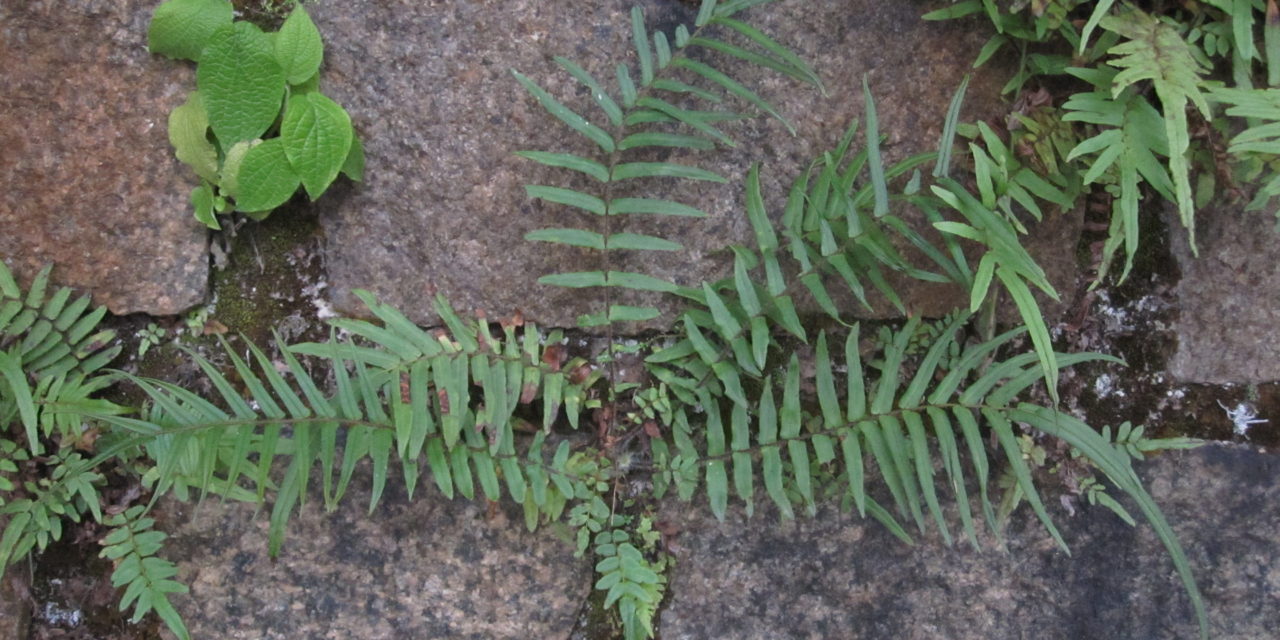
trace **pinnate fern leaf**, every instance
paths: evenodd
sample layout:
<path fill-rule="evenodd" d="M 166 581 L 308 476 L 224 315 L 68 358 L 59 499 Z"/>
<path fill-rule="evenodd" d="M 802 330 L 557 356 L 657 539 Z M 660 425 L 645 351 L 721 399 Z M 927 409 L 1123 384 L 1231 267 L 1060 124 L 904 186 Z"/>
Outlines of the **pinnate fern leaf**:
<path fill-rule="evenodd" d="M 105 523 L 114 527 L 101 542 L 103 549 L 101 556 L 112 561 L 115 566 L 112 576 L 112 586 L 126 588 L 119 607 L 123 611 L 132 607 L 134 612 L 131 621 L 136 623 L 149 612 L 154 610 L 176 636 L 182 640 L 189 640 L 190 634 L 180 616 L 169 600 L 170 594 L 187 593 L 187 587 L 174 579 L 178 572 L 177 567 L 171 562 L 156 556 L 167 536 L 162 532 L 153 530 L 154 519 L 143 516 L 146 508 L 134 505 L 124 513 L 108 517 Z"/>
<path fill-rule="evenodd" d="M 1118 57 L 1107 62 L 1121 70 L 1112 80 L 1112 97 L 1116 98 L 1129 86 L 1144 80 L 1151 81 L 1160 100 L 1169 152 L 1169 169 L 1174 185 L 1174 194 L 1182 223 L 1188 229 L 1194 251 L 1194 208 L 1187 155 L 1190 141 L 1186 112 L 1188 101 L 1207 119 L 1211 117 L 1210 107 L 1201 89 L 1205 82 L 1202 76 L 1207 70 L 1175 28 L 1146 13 L 1136 10 L 1102 18 L 1099 25 L 1128 39 L 1108 51 Z"/>

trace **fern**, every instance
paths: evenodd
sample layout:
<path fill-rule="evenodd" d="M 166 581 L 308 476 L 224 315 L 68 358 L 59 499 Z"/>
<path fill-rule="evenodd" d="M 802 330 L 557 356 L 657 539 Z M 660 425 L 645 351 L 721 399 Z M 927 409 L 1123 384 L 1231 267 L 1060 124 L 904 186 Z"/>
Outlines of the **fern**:
<path fill-rule="evenodd" d="M 652 235 L 617 231 L 616 215 L 706 217 L 704 212 L 685 204 L 668 200 L 614 195 L 622 182 L 654 178 L 725 182 L 724 178 L 697 166 L 668 162 L 628 161 L 635 152 L 660 148 L 696 151 L 735 144 L 720 127 L 743 116 L 725 111 L 699 111 L 700 105 L 717 106 L 727 97 L 736 98 L 779 120 L 791 131 L 791 124 L 768 102 L 721 69 L 690 56 L 697 49 L 720 53 L 745 63 L 764 67 L 821 88 L 817 75 L 793 53 L 757 29 L 734 18 L 739 11 L 762 2 L 717 2 L 708 0 L 701 5 L 692 33 L 683 24 L 674 32 L 674 42 L 663 32 L 649 33 L 640 7 L 631 9 L 631 27 L 639 74 L 626 64 L 617 65 L 618 94 L 612 93 L 577 63 L 558 56 L 555 61 L 588 90 L 613 131 L 607 131 L 562 103 L 532 80 L 513 70 L 514 77 L 549 113 L 593 143 L 601 154 L 595 159 L 562 152 L 527 151 L 516 154 L 548 166 L 573 170 L 591 178 L 601 185 L 595 193 L 548 185 L 527 185 L 529 196 L 601 217 L 599 230 L 577 227 L 539 229 L 526 235 L 527 240 L 588 248 L 601 253 L 602 269 L 544 275 L 539 283 L 572 288 L 616 288 L 665 293 L 679 292 L 677 285 L 654 277 L 615 269 L 611 251 L 674 251 L 682 248 L 678 242 Z M 582 327 L 651 320 L 659 316 L 657 308 L 614 304 L 611 294 L 605 293 L 604 311 L 579 318 Z M 711 36 L 712 27 L 736 35 L 746 46 Z"/>
<path fill-rule="evenodd" d="M 1138 247 L 1139 202 L 1142 198 L 1140 187 L 1145 182 L 1170 201 L 1175 200 L 1175 185 L 1165 165 L 1158 157 L 1170 155 L 1166 130 L 1159 112 L 1132 87 L 1114 94 L 1109 91 L 1117 72 L 1100 69 L 1072 69 L 1073 74 L 1095 85 L 1097 91 L 1074 94 L 1064 105 L 1066 121 L 1083 122 L 1098 126 L 1101 130 L 1098 134 L 1081 142 L 1068 154 L 1068 160 L 1096 154 L 1083 179 L 1086 184 L 1097 181 L 1104 183 L 1114 196 L 1110 235 L 1104 246 L 1103 259 L 1093 286 L 1101 282 L 1121 244 L 1125 247 L 1125 264 L 1120 279 L 1124 280 L 1130 272 Z"/>
<path fill-rule="evenodd" d="M 557 520 L 571 501 L 595 495 L 598 484 L 587 479 L 608 472 L 571 455 L 568 441 L 560 442 L 549 464 L 540 452 L 551 424 L 564 411 L 575 426 L 585 399 L 585 385 L 599 378 L 570 379 L 555 355 L 562 351 L 557 333 L 543 337 L 534 325 L 507 326 L 501 338 L 492 337 L 484 323 L 466 326 L 441 299 L 436 309 L 454 331 L 433 335 L 416 327 L 395 310 L 374 300 L 368 292 L 357 292 L 383 324 L 341 319 L 333 324 L 363 339 L 369 346 L 339 340 L 280 347 L 279 365 L 253 344 L 248 362 L 227 347 L 226 354 L 248 394 L 247 400 L 225 375 L 199 354 L 191 354 L 222 398 L 226 410 L 180 387 L 160 381 L 131 377 L 153 400 L 155 409 L 146 421 L 109 415 L 97 417 L 135 435 L 155 461 L 156 494 L 185 485 L 229 495 L 260 499 L 276 486 L 269 533 L 269 550 L 279 553 L 291 513 L 304 502 L 318 462 L 324 504 L 331 510 L 343 496 L 360 460 L 369 460 L 374 478 L 369 510 L 377 506 L 390 475 L 393 454 L 398 458 L 406 486 L 411 496 L 423 472 L 428 470 L 443 495 L 499 500 L 504 494 L 525 507 L 530 529 L 542 520 Z M 524 458 L 518 453 L 515 432 L 517 410 L 538 400 L 543 404 L 544 429 L 535 436 Z M 336 390 L 327 394 L 294 354 L 308 354 L 324 358 Z M 273 465 L 280 459 L 289 460 L 279 484 L 272 479 Z M 239 488 L 243 482 L 252 488 L 247 495 Z M 339 429 L 346 435 L 339 448 Z"/>
<path fill-rule="evenodd" d="M 143 516 L 146 508 L 134 505 L 123 513 L 111 516 L 106 520 L 106 524 L 115 527 L 101 542 L 103 549 L 100 556 L 112 560 L 115 566 L 112 576 L 113 587 L 126 587 L 119 606 L 122 611 L 133 605 L 134 612 L 131 622 L 137 622 L 150 611 L 154 611 L 180 640 L 189 640 L 190 635 L 180 616 L 169 601 L 169 595 L 175 593 L 187 593 L 188 587 L 172 579 L 179 572 L 173 563 L 155 555 L 167 536 L 163 532 L 151 530 L 155 520 Z"/>
<path fill-rule="evenodd" d="M 71 373 L 89 374 L 101 368 L 119 353 L 120 346 L 109 346 L 114 337 L 114 331 L 94 331 L 106 313 L 105 306 L 89 310 L 90 298 L 86 295 L 72 300 L 72 289 L 59 287 L 50 292 L 49 278 L 52 267 L 46 267 L 37 274 L 24 295 L 6 265 L 0 260 L 0 349 L 8 349 L 10 358 L 18 358 L 29 375 L 42 378 Z"/>
<path fill-rule="evenodd" d="M 1109 53 L 1119 57 L 1107 63 L 1122 70 L 1112 79 L 1112 98 L 1116 97 L 1127 87 L 1143 80 L 1150 80 L 1161 103 L 1168 149 L 1169 169 L 1174 185 L 1174 196 L 1183 226 L 1188 229 L 1191 245 L 1194 252 L 1194 209 L 1187 156 L 1190 141 L 1185 107 L 1189 101 L 1206 119 L 1211 118 L 1211 112 L 1201 88 L 1205 81 L 1200 76 L 1208 70 L 1176 29 L 1137 9 L 1128 12 L 1103 18 L 1100 23 L 1103 28 L 1125 37 L 1129 40 L 1110 49 Z"/>
<path fill-rule="evenodd" d="M 1280 156 L 1280 90 L 1274 89 L 1255 90 L 1219 88 L 1211 92 L 1211 100 L 1229 105 L 1226 111 L 1227 115 L 1244 118 L 1252 125 L 1232 138 L 1228 151 L 1239 159 L 1252 173 L 1261 174 L 1262 182 L 1257 193 L 1248 206 L 1249 211 L 1265 208 L 1272 198 L 1280 193 L 1280 173 L 1277 169 Z"/>

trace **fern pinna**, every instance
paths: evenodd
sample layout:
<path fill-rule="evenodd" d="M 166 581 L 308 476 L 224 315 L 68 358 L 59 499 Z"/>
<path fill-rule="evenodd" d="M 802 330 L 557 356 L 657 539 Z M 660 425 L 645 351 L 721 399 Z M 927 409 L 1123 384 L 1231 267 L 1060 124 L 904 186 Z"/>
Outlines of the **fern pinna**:
<path fill-rule="evenodd" d="M 576 209 L 600 218 L 598 229 L 585 226 L 540 229 L 526 235 L 527 240 L 583 247 L 599 252 L 602 265 L 598 270 L 551 274 L 540 277 L 539 283 L 574 288 L 604 288 L 602 311 L 580 317 L 579 326 L 588 327 L 655 319 L 660 314 L 656 308 L 614 304 L 610 287 L 679 294 L 681 287 L 650 275 L 622 270 L 611 254 L 617 250 L 674 251 L 682 248 L 678 242 L 651 235 L 617 231 L 616 215 L 641 215 L 705 217 L 705 212 L 681 202 L 647 197 L 614 197 L 618 182 L 652 178 L 671 178 L 724 183 L 723 177 L 699 167 L 671 162 L 627 161 L 634 152 L 656 149 L 708 150 L 718 145 L 735 146 L 731 138 L 721 129 L 722 123 L 743 117 L 731 112 L 698 108 L 722 105 L 724 95 L 735 97 L 792 127 L 770 103 L 723 71 L 690 55 L 698 49 L 715 52 L 748 64 L 764 67 L 821 88 L 817 75 L 792 52 L 753 27 L 733 17 L 762 0 L 736 0 L 722 3 L 703 1 L 692 32 L 681 24 L 670 38 L 661 31 L 649 33 L 640 7 L 631 9 L 632 36 L 639 68 L 637 75 L 623 62 L 616 67 L 617 92 L 610 91 L 579 64 L 559 56 L 554 60 L 589 91 L 611 132 L 569 108 L 529 78 L 513 70 L 514 77 L 549 113 L 592 142 L 600 150 L 596 159 L 558 151 L 523 151 L 516 154 L 551 167 L 566 168 L 587 175 L 601 185 L 595 193 L 547 185 L 527 185 L 529 196 Z M 745 46 L 711 36 L 714 28 L 739 37 Z"/>

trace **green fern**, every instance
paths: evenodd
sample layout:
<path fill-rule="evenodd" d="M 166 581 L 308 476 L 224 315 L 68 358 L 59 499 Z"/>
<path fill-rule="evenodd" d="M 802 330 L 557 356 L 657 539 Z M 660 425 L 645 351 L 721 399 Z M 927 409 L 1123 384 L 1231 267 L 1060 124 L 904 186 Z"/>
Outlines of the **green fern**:
<path fill-rule="evenodd" d="M 173 384 L 129 376 L 152 399 L 155 409 L 146 420 L 101 415 L 95 417 L 133 434 L 154 461 L 156 494 L 183 486 L 261 501 L 269 489 L 275 489 L 268 544 L 272 555 L 279 553 L 292 512 L 304 502 L 317 468 L 326 508 L 336 508 L 361 460 L 369 459 L 374 479 L 369 509 L 376 508 L 390 475 L 392 459 L 397 457 L 410 496 L 423 472 L 428 470 L 443 495 L 499 500 L 504 494 L 525 507 L 531 530 L 543 520 L 557 520 L 573 500 L 590 498 L 598 490 L 590 475 L 608 471 L 585 470 L 581 459 L 570 455 L 569 442 L 560 442 L 549 463 L 540 450 L 562 409 L 575 426 L 585 399 L 585 389 L 598 375 L 571 381 L 554 356 L 561 349 L 559 332 L 544 337 L 534 325 L 509 326 L 495 339 L 485 324 L 465 325 L 442 299 L 435 308 L 453 331 L 434 335 L 416 327 L 399 312 L 357 291 L 381 323 L 340 319 L 334 325 L 362 339 L 362 345 L 340 340 L 280 347 L 279 365 L 258 347 L 249 344 L 250 362 L 240 358 L 228 345 L 225 351 L 248 397 L 207 359 L 191 354 L 218 393 L 226 409 Z M 516 451 L 516 411 L 541 401 L 544 424 L 523 457 Z M 294 354 L 307 354 L 325 359 L 336 389 L 327 394 Z M 279 459 L 289 462 L 278 484 L 270 474 Z M 338 430 L 346 433 L 340 448 Z"/>
<path fill-rule="evenodd" d="M 1253 199 L 1248 206 L 1248 210 L 1258 210 L 1266 207 L 1272 198 L 1280 194 L 1280 150 L 1280 89 L 1241 89 L 1217 88 L 1209 95 L 1213 101 L 1229 105 L 1226 111 L 1227 115 L 1246 119 L 1250 126 L 1232 138 L 1228 151 L 1239 159 L 1243 165 L 1262 178 L 1262 183 Z"/>
<path fill-rule="evenodd" d="M 1150 80 L 1161 103 L 1169 161 L 1169 171 L 1174 184 L 1174 197 L 1183 226 L 1188 230 L 1191 246 L 1195 251 L 1194 230 L 1194 206 L 1187 158 L 1190 138 L 1186 116 L 1186 106 L 1189 101 L 1207 119 L 1211 118 L 1211 111 L 1201 88 L 1206 83 L 1201 76 L 1207 71 L 1205 65 L 1175 28 L 1137 9 L 1103 18 L 1099 24 L 1129 40 L 1112 48 L 1108 52 L 1118 57 L 1107 62 L 1121 71 L 1112 79 L 1112 98 L 1116 98 L 1128 87 L 1140 81 Z"/>
<path fill-rule="evenodd" d="M 24 295 L 6 265 L 0 260 L 0 349 L 8 349 L 11 358 L 18 358 L 29 375 L 40 378 L 72 373 L 89 374 L 101 368 L 119 353 L 120 346 L 110 346 L 115 333 L 108 330 L 95 331 L 106 313 L 105 306 L 90 310 L 90 298 L 86 295 L 72 300 L 73 291 L 63 286 L 50 291 L 50 267 L 46 267 L 37 274 Z"/>
<path fill-rule="evenodd" d="M 616 66 L 618 91 L 615 95 L 574 61 L 559 57 L 555 61 L 590 91 L 611 132 L 566 106 L 532 80 L 514 70 L 514 77 L 549 113 L 599 147 L 599 156 L 593 159 L 563 152 L 527 151 L 516 154 L 547 166 L 569 169 L 587 175 L 600 184 L 595 193 L 547 185 L 527 185 L 529 196 L 601 217 L 598 230 L 575 227 L 541 229 L 525 235 L 528 240 L 588 248 L 601 253 L 602 269 L 541 276 L 539 283 L 572 288 L 621 288 L 647 292 L 678 293 L 676 284 L 648 275 L 617 270 L 610 253 L 619 250 L 674 251 L 683 248 L 677 242 L 651 235 L 616 231 L 615 215 L 705 217 L 706 213 L 678 201 L 613 195 L 619 182 L 654 178 L 725 182 L 724 178 L 697 166 L 668 162 L 629 162 L 631 152 L 656 148 L 702 150 L 735 144 L 720 127 L 743 116 L 725 111 L 698 111 L 699 105 L 719 106 L 725 97 L 735 98 L 773 117 L 792 130 L 790 123 L 767 101 L 722 70 L 689 56 L 695 49 L 705 49 L 779 72 L 804 83 L 822 87 L 815 73 L 793 53 L 757 29 L 734 18 L 739 11 L 762 2 L 723 2 L 708 0 L 702 3 L 692 33 L 682 24 L 675 32 L 673 41 L 663 32 L 649 33 L 640 7 L 631 11 L 633 42 L 639 67 L 638 79 L 626 63 Z M 582 327 L 651 320 L 660 314 L 656 308 L 614 304 L 612 296 L 606 292 L 604 311 L 579 318 Z M 735 35 L 745 46 L 711 36 L 713 28 Z"/>
<path fill-rule="evenodd" d="M 1095 155 L 1083 179 L 1085 183 L 1102 182 L 1114 196 L 1110 235 L 1104 246 L 1103 258 L 1093 285 L 1097 286 L 1106 275 L 1117 251 L 1123 243 L 1126 258 L 1120 280 L 1127 278 L 1138 249 L 1139 202 L 1142 198 L 1141 185 L 1145 183 L 1169 200 L 1174 201 L 1176 188 L 1166 166 L 1158 157 L 1170 155 L 1166 130 L 1159 112 L 1132 87 L 1114 94 L 1109 90 L 1118 72 L 1102 69 L 1071 69 L 1074 75 L 1095 85 L 1097 91 L 1074 94 L 1063 106 L 1069 112 L 1062 118 L 1066 121 L 1087 123 L 1099 127 L 1100 133 L 1083 141 L 1070 152 L 1068 160 Z"/>
<path fill-rule="evenodd" d="M 189 640 L 190 635 L 180 616 L 169 601 L 169 594 L 189 592 L 186 586 L 172 579 L 179 572 L 172 562 L 156 556 L 167 536 L 163 532 L 152 530 L 154 519 L 143 516 L 146 508 L 135 505 L 124 512 L 107 518 L 105 524 L 115 527 L 101 542 L 103 549 L 100 556 L 111 560 L 115 566 L 112 576 L 112 585 L 117 588 L 126 587 L 119 606 L 122 611 L 127 610 L 132 604 L 134 612 L 130 622 L 137 622 L 150 611 L 154 611 L 180 640 Z"/>

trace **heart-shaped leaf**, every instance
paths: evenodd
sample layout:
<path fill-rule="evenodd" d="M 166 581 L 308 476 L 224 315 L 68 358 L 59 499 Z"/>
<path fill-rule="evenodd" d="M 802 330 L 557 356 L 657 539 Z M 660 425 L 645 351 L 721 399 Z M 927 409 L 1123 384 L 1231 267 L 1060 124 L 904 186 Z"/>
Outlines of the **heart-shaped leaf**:
<path fill-rule="evenodd" d="M 209 125 L 207 114 L 200 99 L 198 92 L 193 92 L 185 103 L 174 109 L 170 114 L 168 122 L 169 141 L 174 148 L 176 157 L 181 161 L 192 167 L 200 177 L 211 182 L 217 182 L 218 163 L 217 150 L 207 137 Z"/>
<path fill-rule="evenodd" d="M 245 154 L 237 176 L 238 194 L 236 201 L 237 209 L 248 214 L 268 212 L 287 201 L 298 188 L 300 180 L 287 158 L 283 142 L 278 137 L 252 146 Z"/>
<path fill-rule="evenodd" d="M 301 180 L 308 194 L 313 200 L 323 193 L 343 168 L 352 144 L 353 133 L 349 116 L 341 106 L 319 93 L 294 94 L 289 100 L 281 126 L 281 138 L 289 161 Z"/>
<path fill-rule="evenodd" d="M 148 33 L 148 46 L 151 52 L 174 58 L 197 61 L 213 33 L 220 28 L 231 24 L 233 19 L 233 5 L 225 0 L 169 0 L 155 9 Z"/>
<path fill-rule="evenodd" d="M 319 31 L 303 7 L 299 5 L 290 14 L 277 33 L 275 45 L 275 54 L 289 84 L 298 85 L 315 75 L 319 69 L 323 56 L 323 46 Z"/>
<path fill-rule="evenodd" d="M 274 122 L 279 114 L 285 87 L 284 73 L 275 57 L 271 39 L 256 26 L 245 21 L 215 30 L 201 56 L 197 72 L 197 85 L 213 131 L 224 148 L 238 142 L 260 137 Z"/>

